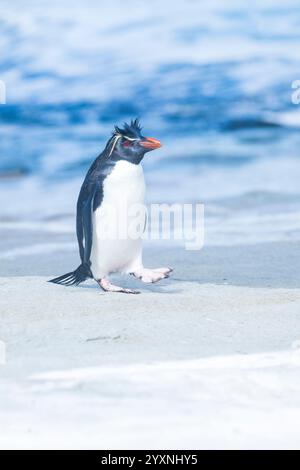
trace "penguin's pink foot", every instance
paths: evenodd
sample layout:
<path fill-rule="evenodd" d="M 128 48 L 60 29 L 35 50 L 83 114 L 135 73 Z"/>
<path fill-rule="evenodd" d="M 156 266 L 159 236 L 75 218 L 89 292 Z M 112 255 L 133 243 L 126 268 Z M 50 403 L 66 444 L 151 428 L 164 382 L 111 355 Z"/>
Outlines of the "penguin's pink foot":
<path fill-rule="evenodd" d="M 173 269 L 169 268 L 162 268 L 150 269 L 144 268 L 139 270 L 132 273 L 135 277 L 146 283 L 153 283 L 158 281 L 162 279 L 168 278 Z"/>
<path fill-rule="evenodd" d="M 123 288 L 119 286 L 114 285 L 108 280 L 104 278 L 97 280 L 97 282 L 102 289 L 107 292 L 117 292 L 131 294 L 139 294 L 140 292 L 136 290 L 132 289 Z"/>
<path fill-rule="evenodd" d="M 159 272 L 165 274 L 169 276 L 172 273 L 173 269 L 171 268 L 161 267 L 163 268 L 158 268 L 152 269 L 152 271 Z"/>

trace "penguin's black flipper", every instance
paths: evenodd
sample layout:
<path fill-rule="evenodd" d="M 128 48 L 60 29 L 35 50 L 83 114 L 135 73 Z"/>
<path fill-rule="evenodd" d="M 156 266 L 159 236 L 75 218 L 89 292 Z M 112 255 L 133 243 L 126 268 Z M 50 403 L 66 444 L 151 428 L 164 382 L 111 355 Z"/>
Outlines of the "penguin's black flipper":
<path fill-rule="evenodd" d="M 77 234 L 80 256 L 82 263 L 76 270 L 53 279 L 48 282 L 64 285 L 78 285 L 93 275 L 92 274 L 90 268 L 90 258 L 92 246 L 92 234 L 93 230 L 92 223 L 92 215 L 94 196 L 96 191 L 83 185 L 78 201 L 77 208 L 77 215 L 76 224 Z"/>
<path fill-rule="evenodd" d="M 93 232 L 92 215 L 94 208 L 94 201 L 97 195 L 98 191 L 94 185 L 92 187 L 83 185 L 81 192 L 78 199 L 77 208 L 76 229 L 79 248 L 80 256 L 82 263 L 89 266 L 90 264 L 90 258 L 92 246 Z"/>

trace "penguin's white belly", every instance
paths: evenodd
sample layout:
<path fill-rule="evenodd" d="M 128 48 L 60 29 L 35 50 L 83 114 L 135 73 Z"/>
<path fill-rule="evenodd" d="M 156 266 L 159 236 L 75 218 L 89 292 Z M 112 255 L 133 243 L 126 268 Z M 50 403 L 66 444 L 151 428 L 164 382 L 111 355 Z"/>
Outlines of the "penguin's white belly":
<path fill-rule="evenodd" d="M 118 272 L 131 272 L 140 267 L 142 263 L 141 258 L 142 244 L 141 233 L 136 232 L 135 228 L 144 227 L 145 219 L 145 213 L 141 212 L 144 206 L 145 186 L 143 171 L 141 165 L 135 165 L 124 160 L 117 162 L 111 174 L 104 180 L 103 189 L 103 199 L 101 205 L 93 214 L 93 238 L 91 256 L 91 270 L 95 279 L 100 279 L 111 273 Z"/>

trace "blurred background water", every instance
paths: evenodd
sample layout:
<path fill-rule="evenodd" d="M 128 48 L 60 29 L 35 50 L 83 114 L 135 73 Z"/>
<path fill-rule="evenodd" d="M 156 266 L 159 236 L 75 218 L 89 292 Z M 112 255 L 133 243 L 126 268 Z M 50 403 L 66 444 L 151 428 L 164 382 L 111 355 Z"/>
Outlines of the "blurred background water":
<path fill-rule="evenodd" d="M 74 230 L 75 203 L 82 180 L 90 164 L 103 148 L 114 125 L 137 116 L 141 118 L 145 134 L 160 139 L 164 145 L 162 149 L 148 155 L 144 160 L 149 202 L 203 202 L 206 208 L 207 243 L 255 243 L 259 241 L 300 239 L 300 171 L 299 148 L 300 107 L 291 102 L 292 82 L 300 78 L 299 63 L 300 37 L 300 5 L 298 0 L 244 2 L 229 0 L 125 1 L 36 1 L 0 0 L 0 79 L 6 83 L 7 103 L 0 106 L 0 220 L 3 225 L 25 227 L 33 223 L 44 225 L 56 223 L 56 230 Z"/>

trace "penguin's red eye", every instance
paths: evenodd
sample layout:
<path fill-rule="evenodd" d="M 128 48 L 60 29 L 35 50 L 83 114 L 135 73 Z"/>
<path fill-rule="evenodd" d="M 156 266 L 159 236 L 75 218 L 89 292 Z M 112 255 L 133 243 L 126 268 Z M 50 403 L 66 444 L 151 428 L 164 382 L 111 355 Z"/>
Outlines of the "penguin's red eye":
<path fill-rule="evenodd" d="M 132 142 L 128 140 L 125 140 L 123 144 L 124 147 L 130 147 L 132 144 Z"/>

